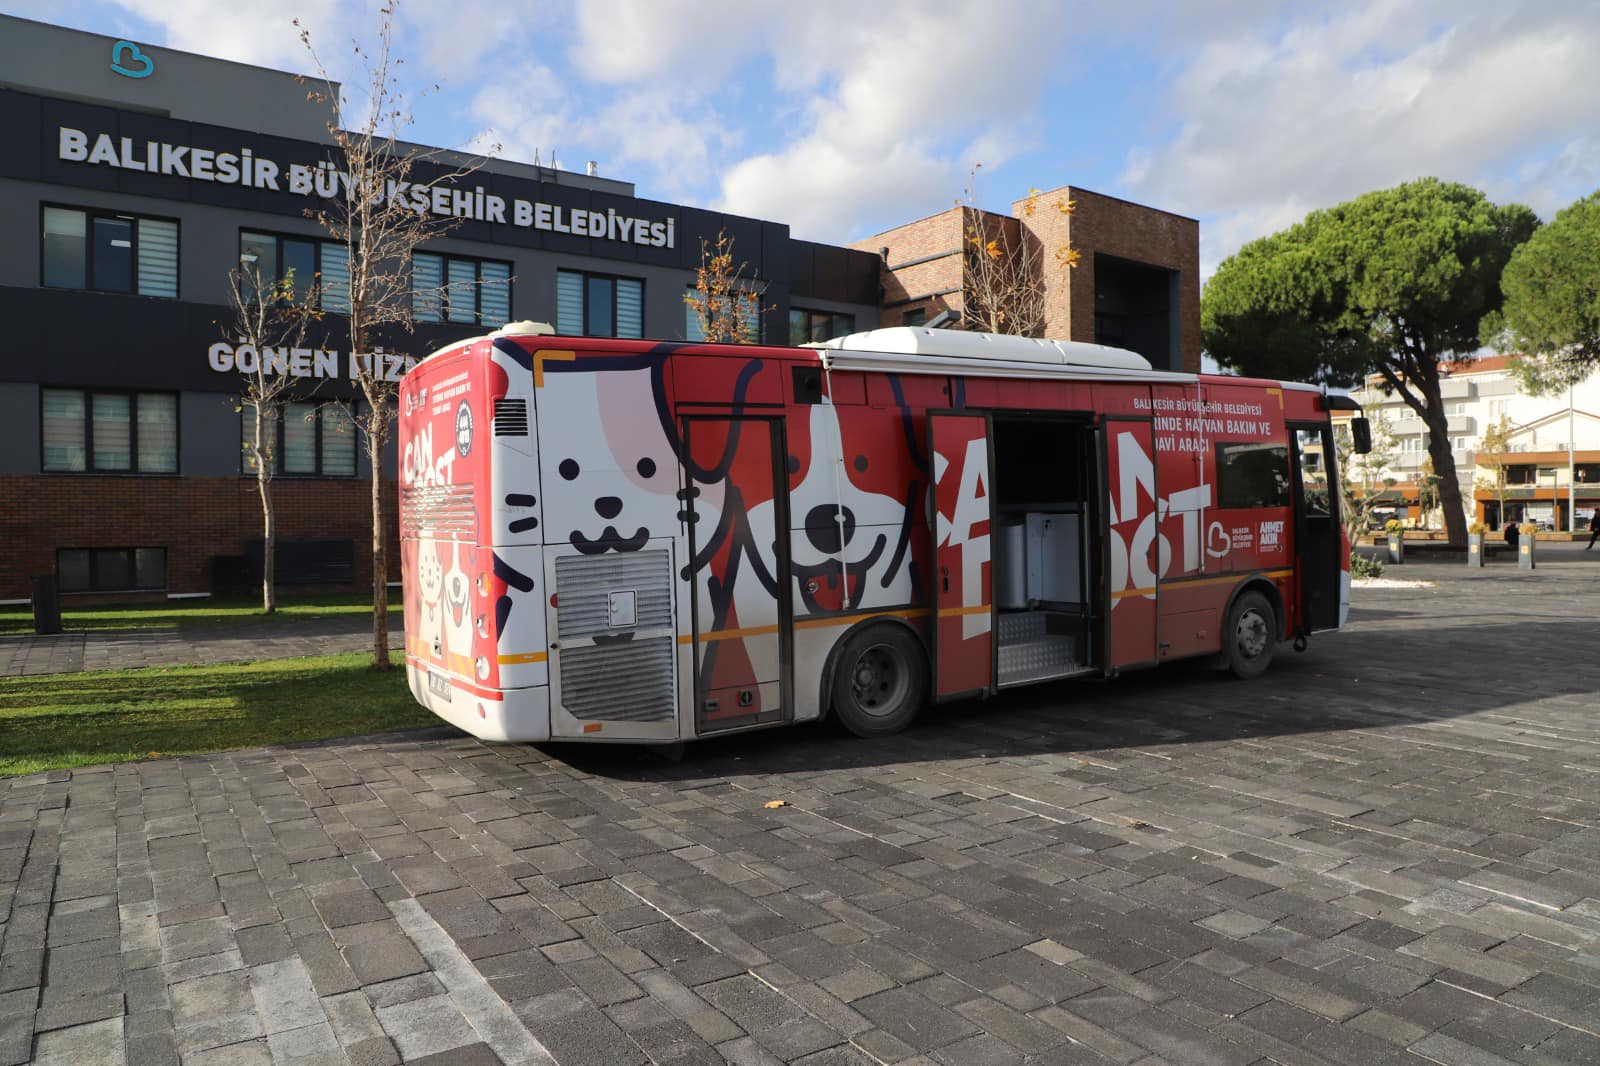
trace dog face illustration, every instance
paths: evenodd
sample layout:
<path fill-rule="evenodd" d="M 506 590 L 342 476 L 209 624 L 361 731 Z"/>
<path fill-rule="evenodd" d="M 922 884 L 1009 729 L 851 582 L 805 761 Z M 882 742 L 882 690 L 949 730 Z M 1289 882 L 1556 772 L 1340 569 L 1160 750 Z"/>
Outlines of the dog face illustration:
<path fill-rule="evenodd" d="M 417 573 L 424 622 L 435 627 L 439 621 L 439 608 L 444 585 L 444 568 L 438 556 L 438 545 L 430 538 L 424 538 L 417 545 Z"/>
<path fill-rule="evenodd" d="M 841 429 L 840 408 L 820 403 L 809 408 L 808 437 L 809 455 L 795 457 L 801 468 L 791 476 L 789 506 L 794 531 L 790 539 L 790 565 L 799 595 L 809 610 L 832 610 L 905 601 L 907 594 L 887 572 L 889 565 L 904 559 L 896 550 L 902 536 L 908 504 L 903 499 L 869 488 L 874 456 L 879 463 L 890 463 L 882 448 Z"/>
<path fill-rule="evenodd" d="M 547 373 L 538 394 L 542 479 L 547 516 L 561 516 L 557 527 L 546 530 L 546 542 L 566 540 L 584 554 L 637 551 L 652 537 L 669 536 L 678 530 L 677 459 L 667 427 L 665 398 L 649 367 L 584 373 Z"/>

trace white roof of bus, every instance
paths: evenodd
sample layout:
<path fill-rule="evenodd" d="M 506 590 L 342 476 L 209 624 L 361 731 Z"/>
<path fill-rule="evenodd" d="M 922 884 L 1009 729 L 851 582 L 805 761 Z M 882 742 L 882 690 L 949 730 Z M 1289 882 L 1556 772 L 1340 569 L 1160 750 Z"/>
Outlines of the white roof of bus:
<path fill-rule="evenodd" d="M 1129 370 L 1152 370 L 1150 362 L 1139 354 L 1124 349 L 1089 343 L 918 327 L 890 327 L 851 334 L 824 342 L 818 346 L 827 349 L 892 354 L 980 359 L 1019 363 L 1080 366 Z"/>
<path fill-rule="evenodd" d="M 845 336 L 805 347 L 821 349 L 823 364 L 830 369 L 922 374 L 975 374 L 988 377 L 1052 378 L 1064 377 L 1082 380 L 1138 381 L 1156 384 L 1197 384 L 1201 378 L 1196 374 L 1153 369 L 1147 359 L 1132 351 L 1103 345 L 919 327 L 888 327 Z M 1280 381 L 1281 387 L 1303 391 L 1322 392 L 1320 386 Z"/>

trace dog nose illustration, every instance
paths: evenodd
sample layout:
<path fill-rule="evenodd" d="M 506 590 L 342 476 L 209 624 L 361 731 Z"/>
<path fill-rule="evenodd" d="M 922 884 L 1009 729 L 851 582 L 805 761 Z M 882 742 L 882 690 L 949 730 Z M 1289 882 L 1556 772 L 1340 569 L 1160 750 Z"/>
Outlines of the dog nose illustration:
<path fill-rule="evenodd" d="M 622 502 L 619 498 L 611 496 L 596 499 L 594 504 L 596 512 L 603 518 L 607 520 L 614 519 L 620 512 L 622 508 Z"/>
<path fill-rule="evenodd" d="M 808 539 L 818 551 L 827 554 L 835 554 L 852 540 L 857 520 L 850 508 L 829 504 L 823 504 L 810 508 L 805 517 L 805 528 Z"/>

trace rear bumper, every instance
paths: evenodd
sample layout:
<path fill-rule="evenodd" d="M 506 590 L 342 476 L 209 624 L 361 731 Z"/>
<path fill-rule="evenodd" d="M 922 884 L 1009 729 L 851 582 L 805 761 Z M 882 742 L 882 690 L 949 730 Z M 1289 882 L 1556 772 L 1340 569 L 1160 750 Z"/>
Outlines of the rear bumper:
<path fill-rule="evenodd" d="M 481 696 L 460 687 L 455 687 L 450 700 L 443 699 L 428 690 L 426 669 L 408 660 L 406 665 L 408 684 L 415 699 L 443 720 L 483 740 L 505 742 L 542 742 L 550 739 L 549 686 L 537 686 L 504 690 L 498 693 L 499 699 Z"/>

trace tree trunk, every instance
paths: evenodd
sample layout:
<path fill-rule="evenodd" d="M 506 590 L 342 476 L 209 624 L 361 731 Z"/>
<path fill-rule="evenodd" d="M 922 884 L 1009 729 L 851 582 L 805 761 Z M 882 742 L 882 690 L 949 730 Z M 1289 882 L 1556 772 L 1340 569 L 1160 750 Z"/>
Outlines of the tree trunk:
<path fill-rule="evenodd" d="M 1448 432 L 1448 419 L 1443 406 L 1440 383 L 1436 375 L 1430 375 L 1417 383 L 1425 399 L 1425 409 L 1420 413 L 1427 429 L 1429 455 L 1432 460 L 1435 474 L 1439 477 L 1438 491 L 1449 543 L 1457 547 L 1466 547 L 1467 524 L 1462 502 L 1461 490 Z"/>
<path fill-rule="evenodd" d="M 256 411 L 254 448 L 257 468 L 258 489 L 263 509 L 264 528 L 262 602 L 263 612 L 267 614 L 275 613 L 275 516 L 270 488 L 271 470 L 268 464 L 271 460 L 263 446 L 263 437 L 270 430 L 265 424 L 264 412 L 258 407 Z"/>
<path fill-rule="evenodd" d="M 383 471 L 384 449 L 387 435 L 380 419 L 376 418 L 367 438 L 371 478 L 373 611 L 372 625 L 373 641 L 373 666 L 375 670 L 387 671 L 391 666 L 388 644 L 387 542 L 385 516 Z"/>
<path fill-rule="evenodd" d="M 271 496 L 269 479 L 260 471 L 260 461 L 258 458 L 258 486 L 263 508 L 264 528 L 262 604 L 264 614 L 271 614 L 275 612 L 275 515 Z"/>

